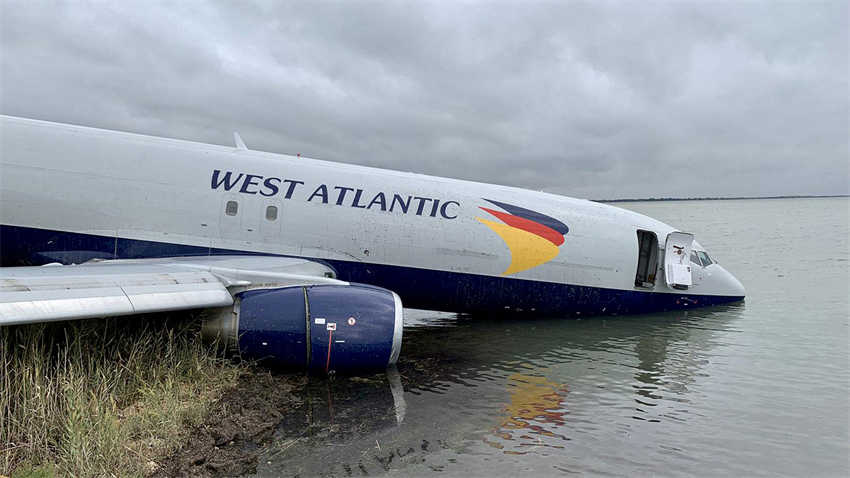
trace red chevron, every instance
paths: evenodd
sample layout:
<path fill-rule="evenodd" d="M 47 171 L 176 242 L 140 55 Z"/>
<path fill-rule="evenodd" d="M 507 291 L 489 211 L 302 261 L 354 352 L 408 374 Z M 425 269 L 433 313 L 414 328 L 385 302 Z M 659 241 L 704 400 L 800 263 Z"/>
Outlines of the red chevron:
<path fill-rule="evenodd" d="M 531 220 L 503 212 L 490 209 L 483 207 L 479 208 L 498 218 L 507 225 L 532 233 L 550 241 L 558 247 L 564 243 L 564 236 L 553 229 Z"/>

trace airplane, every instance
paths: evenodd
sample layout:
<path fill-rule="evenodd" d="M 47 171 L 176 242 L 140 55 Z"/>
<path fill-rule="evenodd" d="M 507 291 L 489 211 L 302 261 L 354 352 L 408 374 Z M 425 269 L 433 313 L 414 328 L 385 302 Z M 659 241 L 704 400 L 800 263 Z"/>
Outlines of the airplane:
<path fill-rule="evenodd" d="M 508 187 L 250 150 L 236 132 L 233 147 L 178 140 L 0 115 L 0 295 L 0 326 L 17 324 L 194 309 L 205 310 L 204 334 L 221 338 L 233 352 L 275 365 L 305 368 L 313 373 L 356 372 L 384 367 L 398 360 L 405 307 L 481 315 L 525 315 L 558 317 L 633 314 L 692 308 L 744 300 L 745 288 L 688 233 L 640 214 L 597 202 Z"/>

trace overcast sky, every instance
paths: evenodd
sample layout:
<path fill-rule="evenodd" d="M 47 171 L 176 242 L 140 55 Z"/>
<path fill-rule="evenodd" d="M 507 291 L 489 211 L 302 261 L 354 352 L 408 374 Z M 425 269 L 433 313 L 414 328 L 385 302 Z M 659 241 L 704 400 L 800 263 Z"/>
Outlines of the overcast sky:
<path fill-rule="evenodd" d="M 295 3 L 273 2 L 104 2 L 98 4 L 3 0 L 0 4 L 0 113 L 221 144 L 232 144 L 232 131 L 237 130 L 252 149 L 511 185 L 587 198 L 829 194 L 848 193 L 850 89 L 848 82 L 848 2 L 621 2 L 617 3 L 397 2 Z"/>

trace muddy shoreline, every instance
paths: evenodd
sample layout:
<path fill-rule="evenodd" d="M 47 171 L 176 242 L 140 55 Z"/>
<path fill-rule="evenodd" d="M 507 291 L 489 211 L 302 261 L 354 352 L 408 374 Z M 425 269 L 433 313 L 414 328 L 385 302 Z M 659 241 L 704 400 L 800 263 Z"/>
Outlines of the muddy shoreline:
<path fill-rule="evenodd" d="M 302 402 L 301 393 L 309 379 L 302 374 L 279 374 L 263 370 L 251 369 L 240 377 L 235 387 L 227 391 L 212 407 L 204 423 L 192 429 L 187 442 L 159 466 L 152 476 L 157 477 L 185 476 L 190 477 L 211 477 L 238 476 L 255 472 L 262 447 L 272 436 L 275 429 L 283 417 L 283 411 L 298 408 Z"/>

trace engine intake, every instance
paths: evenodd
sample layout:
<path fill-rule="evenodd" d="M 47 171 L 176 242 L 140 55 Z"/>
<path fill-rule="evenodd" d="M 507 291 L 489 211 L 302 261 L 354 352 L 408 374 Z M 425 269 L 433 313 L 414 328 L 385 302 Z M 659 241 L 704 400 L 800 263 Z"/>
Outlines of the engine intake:
<path fill-rule="evenodd" d="M 312 373 L 328 373 L 332 371 L 353 374 L 383 369 L 397 361 L 401 348 L 403 317 L 401 300 L 394 292 L 381 288 L 359 284 L 344 285 L 319 285 L 249 290 L 236 295 L 234 306 L 205 321 L 202 332 L 206 338 L 218 338 L 230 350 L 245 358 L 257 360 L 268 366 L 306 369 Z"/>

